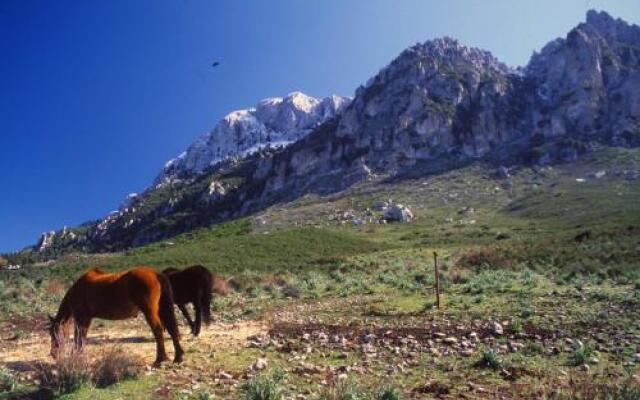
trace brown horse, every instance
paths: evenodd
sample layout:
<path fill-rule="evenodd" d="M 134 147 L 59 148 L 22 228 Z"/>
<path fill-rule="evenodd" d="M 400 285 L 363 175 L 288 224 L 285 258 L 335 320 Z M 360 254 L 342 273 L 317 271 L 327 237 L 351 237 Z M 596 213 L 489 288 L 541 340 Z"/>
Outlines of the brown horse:
<path fill-rule="evenodd" d="M 75 324 L 74 337 L 75 347 L 79 349 L 83 346 L 92 318 L 112 320 L 121 320 L 135 317 L 139 311 L 143 313 L 152 331 L 157 344 L 156 366 L 167 359 L 163 337 L 163 329 L 167 329 L 172 339 L 175 352 L 174 362 L 181 362 L 184 352 L 179 343 L 179 333 L 173 309 L 174 302 L 170 283 L 165 276 L 148 267 L 141 266 L 122 272 L 108 273 L 96 268 L 90 268 L 75 282 L 65 295 L 55 317 L 50 317 L 49 331 L 51 336 L 51 355 L 55 358 L 60 347 L 60 340 L 67 333 L 69 322 L 73 319 Z"/>
<path fill-rule="evenodd" d="M 208 326 L 211 321 L 211 315 L 210 308 L 212 297 L 213 276 L 208 269 L 200 265 L 195 265 L 182 270 L 174 268 L 168 268 L 162 271 L 168 278 L 171 284 L 175 302 L 185 317 L 191 329 L 191 333 L 198 337 L 200 332 L 202 318 Z M 187 303 L 192 303 L 195 310 L 195 321 L 192 321 L 186 308 Z"/>

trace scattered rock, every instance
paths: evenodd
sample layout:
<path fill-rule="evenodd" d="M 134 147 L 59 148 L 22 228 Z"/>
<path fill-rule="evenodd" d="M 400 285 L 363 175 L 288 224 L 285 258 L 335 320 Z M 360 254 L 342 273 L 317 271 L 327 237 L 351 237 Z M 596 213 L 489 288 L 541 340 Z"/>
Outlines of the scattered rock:
<path fill-rule="evenodd" d="M 363 335 L 363 340 L 362 338 L 363 343 L 371 343 L 375 340 L 376 336 L 375 334 L 370 333 Z"/>
<path fill-rule="evenodd" d="M 393 204 L 386 209 L 384 213 L 384 219 L 389 222 L 399 222 L 406 223 L 411 222 L 414 216 L 411 210 L 407 207 L 401 204 Z"/>
<path fill-rule="evenodd" d="M 216 374 L 216 378 L 223 380 L 229 380 L 233 379 L 233 376 L 223 370 L 219 370 Z"/>
<path fill-rule="evenodd" d="M 384 211 L 389 207 L 389 203 L 385 201 L 377 201 L 373 203 L 372 208 L 373 210 L 380 211 Z"/>
<path fill-rule="evenodd" d="M 496 171 L 496 174 L 497 178 L 502 179 L 507 179 L 511 176 L 509 172 L 509 168 L 508 168 L 504 166 L 500 166 Z"/>
<path fill-rule="evenodd" d="M 493 321 L 490 326 L 492 333 L 497 336 L 500 336 L 504 334 L 504 331 L 503 326 L 499 323 L 495 321 Z"/>
<path fill-rule="evenodd" d="M 458 343 L 458 339 L 454 337 L 447 337 L 443 339 L 443 343 L 450 345 L 453 345 Z"/>
<path fill-rule="evenodd" d="M 250 370 L 256 371 L 260 371 L 266 369 L 268 365 L 267 359 L 263 357 L 259 358 L 250 366 Z"/>

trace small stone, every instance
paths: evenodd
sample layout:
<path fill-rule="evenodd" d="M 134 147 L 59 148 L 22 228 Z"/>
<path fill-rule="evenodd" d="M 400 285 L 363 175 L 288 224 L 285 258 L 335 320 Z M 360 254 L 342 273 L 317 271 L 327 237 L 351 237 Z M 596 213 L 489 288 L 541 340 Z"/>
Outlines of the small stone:
<path fill-rule="evenodd" d="M 447 337 L 443 339 L 443 341 L 445 344 L 452 345 L 459 343 L 458 342 L 457 338 L 453 337 Z"/>
<path fill-rule="evenodd" d="M 375 334 L 370 333 L 363 336 L 363 342 L 366 343 L 372 343 L 375 339 L 376 338 Z"/>
<path fill-rule="evenodd" d="M 468 348 L 460 351 L 459 354 L 464 357 L 468 357 L 474 354 L 474 350 L 469 348 Z"/>
<path fill-rule="evenodd" d="M 251 368 L 252 370 L 257 371 L 264 370 L 268 365 L 266 358 L 259 358 L 252 364 Z"/>
<path fill-rule="evenodd" d="M 233 376 L 223 370 L 220 370 L 216 375 L 217 378 L 220 379 L 225 380 L 229 380 L 233 379 Z"/>
<path fill-rule="evenodd" d="M 504 334 L 504 330 L 501 324 L 495 321 L 491 323 L 491 329 L 494 335 L 499 336 Z"/>

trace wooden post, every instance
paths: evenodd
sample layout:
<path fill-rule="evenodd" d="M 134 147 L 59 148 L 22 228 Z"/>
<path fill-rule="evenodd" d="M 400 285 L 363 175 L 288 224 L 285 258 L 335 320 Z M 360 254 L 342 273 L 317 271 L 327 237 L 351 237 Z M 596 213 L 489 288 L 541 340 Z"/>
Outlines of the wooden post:
<path fill-rule="evenodd" d="M 437 309 L 440 309 L 440 284 L 439 275 L 438 256 L 437 252 L 433 251 L 434 258 L 435 280 L 436 301 L 436 305 Z"/>

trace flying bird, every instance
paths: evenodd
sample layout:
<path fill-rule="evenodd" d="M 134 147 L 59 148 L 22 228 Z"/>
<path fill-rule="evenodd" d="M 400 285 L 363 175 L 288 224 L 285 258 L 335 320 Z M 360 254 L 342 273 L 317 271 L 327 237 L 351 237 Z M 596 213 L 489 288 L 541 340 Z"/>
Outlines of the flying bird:
<path fill-rule="evenodd" d="M 216 67 L 220 65 L 220 62 L 219 61 L 215 61 L 212 63 L 212 67 Z"/>

